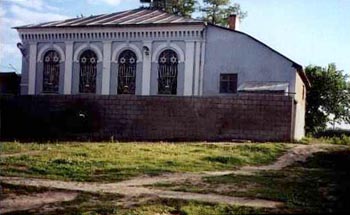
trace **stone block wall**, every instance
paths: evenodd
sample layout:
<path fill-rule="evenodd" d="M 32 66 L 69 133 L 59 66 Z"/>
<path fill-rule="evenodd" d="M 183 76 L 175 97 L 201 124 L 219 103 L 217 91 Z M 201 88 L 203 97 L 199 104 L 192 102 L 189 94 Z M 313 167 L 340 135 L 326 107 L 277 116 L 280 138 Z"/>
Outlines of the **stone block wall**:
<path fill-rule="evenodd" d="M 36 96 L 0 97 L 1 125 L 1 139 L 48 140 L 111 140 L 144 141 L 158 141 L 162 140 L 175 141 L 219 141 L 237 139 L 260 141 L 292 141 L 294 101 L 292 97 L 280 95 L 246 94 L 238 94 L 232 96 L 210 97 L 182 97 L 160 96 L 135 96 L 115 95 L 111 96 L 93 95 L 74 95 L 64 96 L 54 95 Z"/>

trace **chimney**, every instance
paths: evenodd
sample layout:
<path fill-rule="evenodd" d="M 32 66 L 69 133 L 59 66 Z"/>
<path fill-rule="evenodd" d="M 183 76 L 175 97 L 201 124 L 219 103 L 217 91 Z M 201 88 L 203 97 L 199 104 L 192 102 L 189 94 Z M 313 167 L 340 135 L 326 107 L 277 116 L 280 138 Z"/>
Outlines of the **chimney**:
<path fill-rule="evenodd" d="M 239 19 L 238 15 L 234 14 L 230 14 L 232 15 L 229 15 L 228 20 L 228 25 L 229 29 L 236 30 L 238 30 L 239 24 Z"/>

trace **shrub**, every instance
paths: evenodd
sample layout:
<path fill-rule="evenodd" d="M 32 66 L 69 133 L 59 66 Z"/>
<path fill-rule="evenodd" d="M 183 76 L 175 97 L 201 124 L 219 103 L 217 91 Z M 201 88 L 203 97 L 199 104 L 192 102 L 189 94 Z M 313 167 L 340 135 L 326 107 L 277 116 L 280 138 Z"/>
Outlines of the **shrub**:
<path fill-rule="evenodd" d="M 334 137 L 330 139 L 330 143 L 338 145 L 350 145 L 350 136 L 343 135 L 340 137 Z"/>

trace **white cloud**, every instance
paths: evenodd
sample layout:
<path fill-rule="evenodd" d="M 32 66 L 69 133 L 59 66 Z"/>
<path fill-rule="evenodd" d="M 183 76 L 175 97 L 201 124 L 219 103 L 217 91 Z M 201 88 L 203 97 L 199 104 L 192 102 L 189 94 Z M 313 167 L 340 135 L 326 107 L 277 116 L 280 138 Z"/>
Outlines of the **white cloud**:
<path fill-rule="evenodd" d="M 49 12 L 43 12 L 45 11 L 38 12 L 15 5 L 12 5 L 10 9 L 11 14 L 15 17 L 15 21 L 20 23 L 27 24 L 33 24 L 43 22 L 51 21 L 68 19 L 69 17 L 60 14 Z M 28 17 L 30 17 L 30 23 L 28 23 Z"/>
<path fill-rule="evenodd" d="M 33 9 L 39 11 L 45 10 L 58 11 L 59 9 L 55 7 L 48 5 L 45 1 L 41 0 L 8 0 L 8 1 L 21 7 L 27 8 L 29 9 Z"/>
<path fill-rule="evenodd" d="M 121 2 L 125 3 L 126 2 L 132 2 L 136 0 L 122 0 L 124 1 L 120 0 L 86 0 L 88 4 L 106 4 L 112 6 L 116 6 L 120 4 Z"/>
<path fill-rule="evenodd" d="M 0 51 L 1 49 L 0 56 L 0 64 L 3 65 L 7 65 L 6 58 L 10 56 L 20 56 L 20 52 L 17 48 L 15 44 L 14 46 L 12 43 L 0 43 Z"/>
<path fill-rule="evenodd" d="M 95 4 L 104 3 L 109 5 L 116 6 L 120 4 L 121 2 L 121 0 L 87 0 L 87 3 L 90 4 Z"/>
<path fill-rule="evenodd" d="M 28 8 L 32 9 L 41 10 L 44 8 L 44 4 L 42 0 L 16 0 L 12 2 L 14 3 L 12 4 L 16 4 L 22 7 Z"/>
<path fill-rule="evenodd" d="M 19 51 L 16 46 L 16 43 L 20 41 L 16 30 L 10 28 L 14 27 L 29 24 L 37 24 L 43 22 L 68 19 L 68 17 L 57 12 L 58 9 L 48 4 L 47 1 L 39 0 L 8 0 L 4 10 L 4 4 L 0 4 L 0 65 L 8 65 L 9 62 L 15 59 L 16 63 L 15 67 L 20 70 L 21 55 Z"/>
<path fill-rule="evenodd" d="M 0 7 L 0 18 L 4 17 L 6 13 L 6 10 L 1 7 L 1 4 Z M 0 21 L 1 23 L 1 19 Z"/>

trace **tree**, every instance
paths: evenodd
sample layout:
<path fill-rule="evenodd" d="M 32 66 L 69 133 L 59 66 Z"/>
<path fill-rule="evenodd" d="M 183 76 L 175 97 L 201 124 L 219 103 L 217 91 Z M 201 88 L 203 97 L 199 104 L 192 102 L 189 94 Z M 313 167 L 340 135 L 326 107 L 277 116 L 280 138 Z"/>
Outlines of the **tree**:
<path fill-rule="evenodd" d="M 247 12 L 243 11 L 242 10 L 239 4 L 235 3 L 234 4 L 229 0 L 204 0 L 204 5 L 205 6 L 200 9 L 203 13 L 203 20 L 204 20 L 211 23 L 223 26 L 227 26 L 228 24 L 227 19 L 229 15 L 234 14 L 238 15 L 240 21 L 244 19 L 247 15 Z"/>
<path fill-rule="evenodd" d="M 169 13 L 173 13 L 179 15 L 187 17 L 191 17 L 192 14 L 195 10 L 195 5 L 198 4 L 197 0 L 152 0 L 154 1 L 146 0 L 140 0 L 141 3 L 150 3 L 150 7 L 158 9 L 163 10 Z"/>
<path fill-rule="evenodd" d="M 335 64 L 329 64 L 327 68 L 323 68 L 318 66 L 308 66 L 305 71 L 311 83 L 311 89 L 308 90 L 307 96 L 306 119 L 306 132 L 313 134 L 322 131 L 326 128 L 328 122 L 331 122 L 335 127 L 335 124 L 344 121 L 350 123 L 350 85 L 347 81 L 347 77 L 342 71 L 337 69 Z"/>
<path fill-rule="evenodd" d="M 195 0 L 178 0 L 174 6 L 173 8 L 174 12 L 178 14 L 179 15 L 187 17 L 191 17 L 193 12 L 195 11 L 195 5 L 199 3 Z"/>

